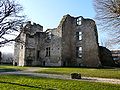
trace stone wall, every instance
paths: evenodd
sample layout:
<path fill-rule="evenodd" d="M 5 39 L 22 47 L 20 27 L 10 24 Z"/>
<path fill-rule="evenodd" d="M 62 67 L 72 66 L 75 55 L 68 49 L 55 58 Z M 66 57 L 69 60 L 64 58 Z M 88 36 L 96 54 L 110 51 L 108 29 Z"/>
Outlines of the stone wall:
<path fill-rule="evenodd" d="M 19 63 L 19 55 L 20 51 L 19 53 L 20 45 L 21 44 L 16 42 L 14 46 L 15 47 L 14 50 L 14 58 L 13 65 L 18 65 Z"/>
<path fill-rule="evenodd" d="M 45 56 L 44 61 L 45 61 L 45 65 L 48 66 L 61 66 L 61 39 L 60 35 L 61 37 L 60 33 L 61 34 L 58 28 L 54 28 L 56 29 L 51 29 L 47 30 L 47 35 L 51 35 L 49 36 L 48 37 L 48 38 L 45 48 L 48 48 L 49 46 L 50 50 L 50 56 Z M 46 55 L 46 52 L 45 53 Z"/>
<path fill-rule="evenodd" d="M 82 61 L 83 59 L 82 63 L 83 61 L 83 66 L 90 67 L 99 67 L 97 66 L 101 65 L 99 57 L 99 52 L 98 43 L 98 39 L 96 25 L 94 21 L 90 19 L 82 19 L 82 24 L 79 26 L 77 28 L 78 32 L 80 30 L 82 33 L 82 42 L 81 40 L 82 46 Z"/>
<path fill-rule="evenodd" d="M 24 65 L 25 55 L 25 45 L 26 39 L 26 35 L 22 30 L 16 39 L 14 51 L 14 58 L 13 65 L 24 66 L 25 64 Z"/>
<path fill-rule="evenodd" d="M 74 31 L 75 33 L 74 24 L 74 18 L 73 18 L 69 15 L 67 15 L 63 17 L 64 20 L 63 21 L 61 25 L 62 25 L 61 28 L 62 26 L 61 30 L 62 28 L 62 65 L 65 66 L 75 66 L 76 62 L 75 55 L 76 57 L 74 45 L 75 44 L 74 37 Z"/>
<path fill-rule="evenodd" d="M 93 67 L 97 67 L 102 63 L 100 63 L 98 47 L 98 39 L 96 26 L 94 21 L 90 19 L 85 19 L 82 17 L 72 17 L 69 15 L 64 15 L 58 27 L 53 29 L 49 29 L 44 32 L 43 31 L 43 27 L 40 25 L 33 23 L 32 25 L 31 22 L 29 22 L 22 28 L 22 32 L 20 33 L 19 38 L 25 42 L 25 44 L 19 44 L 16 46 L 15 53 L 17 49 L 20 52 L 16 54 L 16 58 L 18 63 L 18 65 L 22 66 L 26 65 L 27 66 L 37 66 L 35 65 L 44 66 L 80 66 Z M 78 40 L 79 37 L 77 36 L 80 31 L 81 33 L 81 40 Z M 81 49 L 81 53 L 80 50 L 78 53 L 78 49 Z M 19 58 L 18 56 L 19 53 Z M 79 53 L 79 58 L 78 56 Z"/>
<path fill-rule="evenodd" d="M 72 17 L 69 15 L 67 15 L 62 18 L 65 19 L 61 21 L 63 21 L 61 25 L 62 29 L 62 58 L 63 66 L 79 66 L 94 67 L 98 67 L 101 63 L 100 64 L 99 54 L 98 43 L 98 39 L 96 25 L 94 21 L 90 19 L 84 19 L 83 17 Z M 82 49 L 82 53 L 81 57 L 79 57 L 76 55 L 77 50 L 76 49 L 77 47 L 81 47 Z M 80 40 L 77 39 L 77 33 L 80 32 L 81 32 L 82 36 L 82 39 Z M 81 22 L 80 20 L 80 25 L 77 24 L 77 19 L 80 18 Z"/>
<path fill-rule="evenodd" d="M 100 46 L 99 47 L 99 53 L 100 59 L 102 66 L 115 66 L 115 62 L 113 60 L 112 54 L 110 50 L 104 47 Z"/>
<path fill-rule="evenodd" d="M 43 32 L 43 27 L 41 25 L 34 23 L 32 25 L 30 21 L 28 21 L 24 27 L 21 27 L 22 30 L 21 31 L 19 35 L 16 39 L 17 40 L 15 46 L 15 62 L 17 62 L 17 65 L 21 66 L 25 66 L 38 65 L 36 56 L 38 49 L 38 36 L 36 35 L 37 31 L 38 33 Z"/>
<path fill-rule="evenodd" d="M 36 38 L 36 42 L 37 40 L 35 51 L 36 49 L 36 58 L 34 63 L 36 63 L 36 65 L 43 66 L 44 66 L 45 59 L 44 61 L 45 57 L 45 54 L 46 50 L 45 52 L 46 48 L 45 50 L 46 44 L 46 33 L 42 32 L 38 33 L 37 32 Z"/>

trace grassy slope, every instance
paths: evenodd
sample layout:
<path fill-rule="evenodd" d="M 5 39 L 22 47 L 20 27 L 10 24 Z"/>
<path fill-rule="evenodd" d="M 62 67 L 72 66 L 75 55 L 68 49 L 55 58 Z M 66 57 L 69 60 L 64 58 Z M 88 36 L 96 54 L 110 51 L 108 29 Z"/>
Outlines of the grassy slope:
<path fill-rule="evenodd" d="M 46 69 L 42 69 L 36 72 L 42 73 L 46 73 L 57 74 L 69 74 L 70 76 L 70 74 L 75 72 L 76 73 L 81 73 L 82 76 L 99 77 L 106 78 L 115 78 L 120 79 L 120 69 L 95 69 L 81 68 L 48 68 Z"/>
<path fill-rule="evenodd" d="M 86 82 L 82 81 L 67 80 L 53 79 L 48 78 L 32 77 L 28 76 L 12 75 L 1 75 L 0 78 L 0 90 L 120 90 L 120 85 L 109 84 L 101 83 Z"/>

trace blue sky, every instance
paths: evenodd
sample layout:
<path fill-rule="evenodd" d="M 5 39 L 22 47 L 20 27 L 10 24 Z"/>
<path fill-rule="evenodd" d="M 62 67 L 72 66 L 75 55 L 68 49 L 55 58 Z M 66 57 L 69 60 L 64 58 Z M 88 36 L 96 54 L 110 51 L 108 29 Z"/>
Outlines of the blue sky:
<path fill-rule="evenodd" d="M 53 28 L 57 27 L 59 23 L 62 18 L 63 15 L 69 14 L 73 16 L 82 16 L 86 18 L 94 18 L 95 16 L 95 12 L 92 4 L 92 0 L 19 0 L 20 4 L 23 6 L 24 10 L 24 14 L 27 15 L 28 20 L 30 20 L 36 23 L 37 23 L 41 24 L 44 28 L 45 31 L 48 28 Z"/>

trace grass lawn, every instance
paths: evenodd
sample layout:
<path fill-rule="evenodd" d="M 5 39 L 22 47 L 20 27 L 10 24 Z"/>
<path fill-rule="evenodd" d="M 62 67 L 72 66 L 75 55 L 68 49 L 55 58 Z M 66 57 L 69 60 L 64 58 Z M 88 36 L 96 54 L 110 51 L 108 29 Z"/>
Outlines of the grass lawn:
<path fill-rule="evenodd" d="M 81 73 L 82 76 L 94 77 L 109 78 L 115 78 L 120 79 L 120 68 L 112 69 L 102 69 L 88 68 L 62 68 L 64 67 L 60 68 L 54 68 L 46 67 L 48 68 L 44 67 L 38 67 L 39 70 L 35 72 L 41 73 L 56 74 L 63 74 L 70 75 L 72 73 Z M 0 72 L 4 71 L 2 72 L 9 71 L 24 70 L 29 68 L 31 67 L 24 67 L 14 66 L 10 66 L 0 65 Z"/>
<path fill-rule="evenodd" d="M 17 71 L 21 70 L 19 71 L 27 69 L 29 67 L 25 67 L 13 66 L 7 65 L 9 66 L 5 65 L 0 65 L 0 72 L 4 72 L 13 71 Z"/>
<path fill-rule="evenodd" d="M 1 75 L 0 78 L 0 90 L 120 90 L 120 85 L 118 84 L 119 85 L 111 84 L 100 83 L 90 82 L 81 81 L 67 80 L 54 79 L 46 78 L 34 77 L 18 75 Z"/>
<path fill-rule="evenodd" d="M 120 68 L 112 69 L 99 69 L 85 68 L 48 68 L 44 69 L 40 69 L 39 71 L 36 72 L 40 73 L 44 73 L 55 74 L 65 74 L 70 75 L 72 73 L 81 73 L 82 76 L 96 77 L 107 78 L 115 78 L 120 79 Z"/>

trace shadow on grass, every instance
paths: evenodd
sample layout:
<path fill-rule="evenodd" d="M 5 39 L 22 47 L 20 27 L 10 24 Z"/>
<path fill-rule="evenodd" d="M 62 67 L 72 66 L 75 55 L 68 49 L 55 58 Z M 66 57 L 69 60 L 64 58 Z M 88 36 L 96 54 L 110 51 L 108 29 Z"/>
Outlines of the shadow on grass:
<path fill-rule="evenodd" d="M 19 71 L 19 70 L 6 68 L 7 69 L 0 69 L 0 72 L 8 72 Z"/>
<path fill-rule="evenodd" d="M 15 83 L 9 82 L 0 81 L 0 83 L 9 84 L 21 86 L 28 87 L 41 89 L 48 90 L 56 90 L 58 89 L 47 88 L 43 88 L 39 86 L 40 87 L 36 86 L 32 86 L 24 84 Z"/>
<path fill-rule="evenodd" d="M 112 66 L 86 67 L 86 66 L 37 66 L 37 67 L 42 67 L 42 68 L 81 68 L 81 69 L 84 68 L 84 69 L 115 69 L 120 67 L 111 67 Z M 36 66 L 35 66 L 36 67 Z"/>

